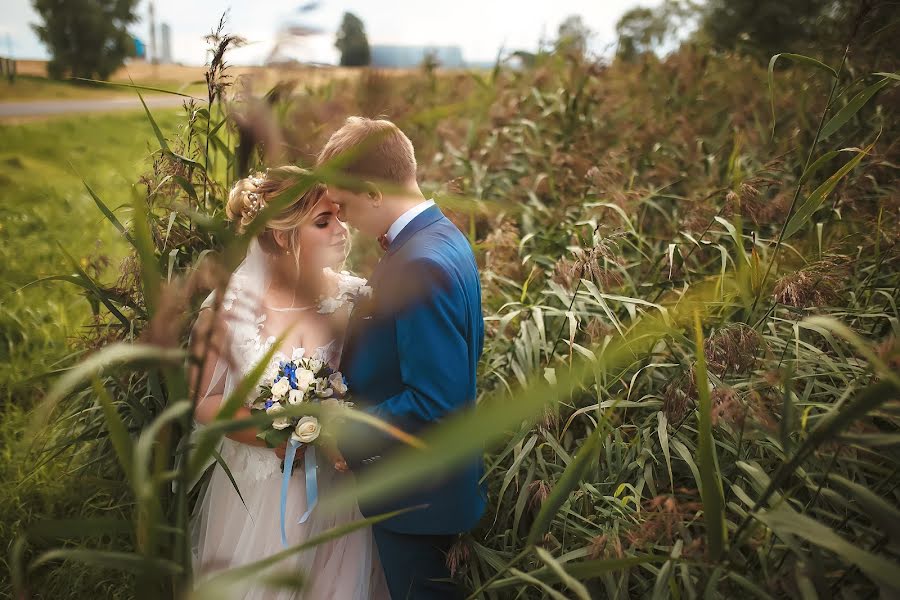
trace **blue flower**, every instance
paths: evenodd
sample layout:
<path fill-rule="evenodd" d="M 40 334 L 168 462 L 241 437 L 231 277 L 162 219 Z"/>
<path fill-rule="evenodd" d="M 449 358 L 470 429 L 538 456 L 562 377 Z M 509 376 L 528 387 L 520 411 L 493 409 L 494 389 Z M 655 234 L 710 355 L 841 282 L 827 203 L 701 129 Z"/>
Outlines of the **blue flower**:
<path fill-rule="evenodd" d="M 270 399 L 269 399 L 265 401 L 265 408 L 268 410 L 273 405 L 273 401 Z"/>

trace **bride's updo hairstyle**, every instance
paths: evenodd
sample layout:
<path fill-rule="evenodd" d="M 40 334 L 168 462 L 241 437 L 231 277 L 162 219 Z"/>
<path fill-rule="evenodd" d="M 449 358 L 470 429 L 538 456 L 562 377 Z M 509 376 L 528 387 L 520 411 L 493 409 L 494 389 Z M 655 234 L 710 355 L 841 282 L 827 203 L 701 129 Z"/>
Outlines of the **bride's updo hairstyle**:
<path fill-rule="evenodd" d="M 309 171 L 293 165 L 287 165 L 268 169 L 265 173 L 259 172 L 236 182 L 230 192 L 226 206 L 226 214 L 228 219 L 236 223 L 240 232 L 244 231 L 266 206 L 297 186 L 306 177 L 310 175 Z M 279 212 L 270 218 L 257 238 L 262 249 L 268 253 L 281 254 L 288 252 L 296 256 L 299 248 L 299 236 L 295 234 L 288 236 L 290 246 L 284 249 L 277 243 L 274 231 L 288 232 L 299 231 L 298 228 L 308 217 L 327 189 L 322 183 L 314 183 L 307 191 L 288 201 Z"/>

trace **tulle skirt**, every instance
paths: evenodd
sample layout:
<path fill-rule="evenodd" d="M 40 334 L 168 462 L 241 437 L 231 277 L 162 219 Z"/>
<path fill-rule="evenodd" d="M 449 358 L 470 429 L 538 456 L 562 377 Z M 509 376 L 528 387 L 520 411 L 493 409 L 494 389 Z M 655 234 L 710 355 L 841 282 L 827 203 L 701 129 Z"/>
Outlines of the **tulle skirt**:
<path fill-rule="evenodd" d="M 240 490 L 239 496 L 224 469 L 217 464 L 193 516 L 192 525 L 195 576 L 199 582 L 217 572 L 257 561 L 282 551 L 280 517 L 281 460 L 269 449 L 242 444 L 226 438 L 220 451 Z M 389 595 L 375 545 L 371 528 L 363 528 L 344 536 L 293 555 L 270 567 L 265 574 L 301 575 L 305 582 L 301 590 L 289 590 L 267 587 L 257 582 L 234 588 L 226 599 L 255 600 L 389 600 Z M 286 530 L 288 546 L 295 546 L 333 528 L 362 518 L 357 507 L 339 512 L 315 510 L 304 524 L 298 524 L 298 519 L 306 510 L 306 486 L 302 468 L 299 464 L 291 478 L 287 499 Z M 336 471 L 320 457 L 318 474 L 319 506 L 328 502 L 329 492 L 353 475 Z"/>

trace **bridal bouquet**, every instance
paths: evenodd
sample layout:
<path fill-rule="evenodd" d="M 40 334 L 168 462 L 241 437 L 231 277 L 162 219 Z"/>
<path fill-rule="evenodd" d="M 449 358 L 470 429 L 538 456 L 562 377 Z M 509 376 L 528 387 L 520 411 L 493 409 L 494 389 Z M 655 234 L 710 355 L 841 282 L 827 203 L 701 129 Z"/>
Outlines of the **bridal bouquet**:
<path fill-rule="evenodd" d="M 256 435 L 272 448 L 287 443 L 283 472 L 280 501 L 281 534 L 283 546 L 287 547 L 285 520 L 287 493 L 297 450 L 302 445 L 309 445 L 303 456 L 306 488 L 307 509 L 298 522 L 303 523 L 308 519 L 317 503 L 318 495 L 316 446 L 323 444 L 323 432 L 319 419 L 314 416 L 286 415 L 287 407 L 310 403 L 331 404 L 337 407 L 350 407 L 353 403 L 346 401 L 347 386 L 342 373 L 334 370 L 318 356 L 305 357 L 303 348 L 296 348 L 288 361 L 284 356 L 276 357 L 263 376 L 259 395 L 251 405 L 251 413 L 258 414 L 262 412 L 274 417 L 270 425 Z"/>
<path fill-rule="evenodd" d="M 346 400 L 347 386 L 343 376 L 339 371 L 335 371 L 320 357 L 305 357 L 303 348 L 296 348 L 289 361 L 277 356 L 264 375 L 259 395 L 251 406 L 251 412 L 257 414 L 263 411 L 274 418 L 270 426 L 256 435 L 270 447 L 276 447 L 288 442 L 300 444 L 312 444 L 318 440 L 322 432 L 319 419 L 313 416 L 277 416 L 288 407 L 312 402 L 349 408 L 353 404 Z"/>

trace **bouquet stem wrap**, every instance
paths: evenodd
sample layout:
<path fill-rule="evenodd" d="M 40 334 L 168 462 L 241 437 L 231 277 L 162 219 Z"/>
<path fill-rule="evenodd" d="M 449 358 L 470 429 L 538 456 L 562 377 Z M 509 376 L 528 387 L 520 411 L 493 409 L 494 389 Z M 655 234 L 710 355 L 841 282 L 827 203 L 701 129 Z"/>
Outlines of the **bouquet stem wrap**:
<path fill-rule="evenodd" d="M 315 446 L 309 445 L 305 453 L 304 462 L 306 486 L 307 508 L 297 524 L 305 523 L 318 502 L 317 477 L 317 467 Z M 281 540 L 284 547 L 288 547 L 285 529 L 286 502 L 289 484 L 296 452 L 301 443 L 290 438 L 286 451 L 280 498 L 280 522 Z"/>

